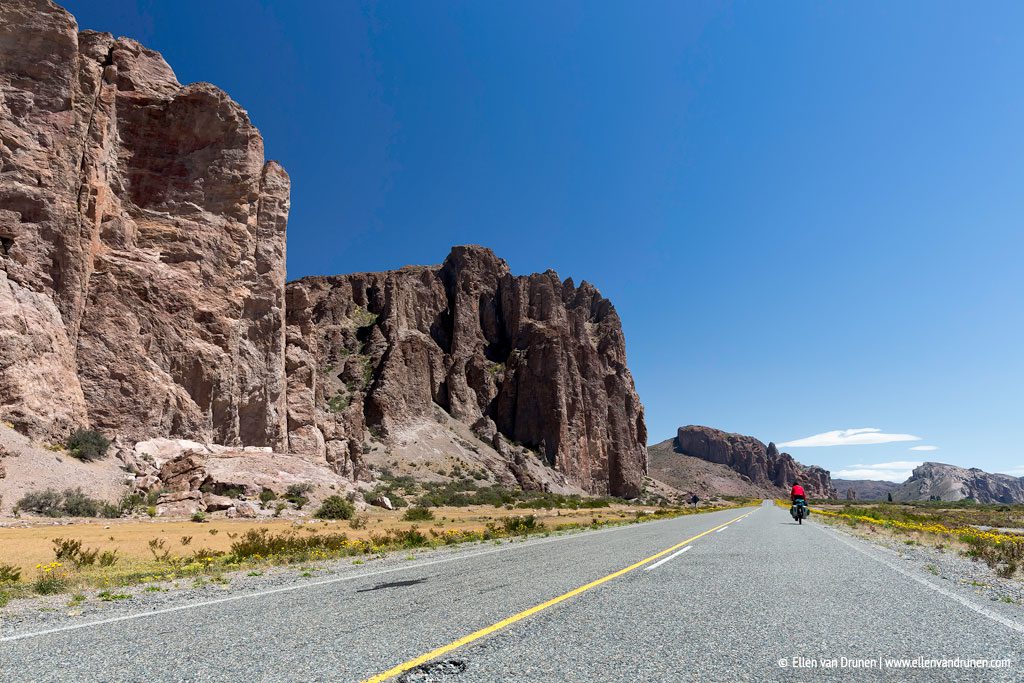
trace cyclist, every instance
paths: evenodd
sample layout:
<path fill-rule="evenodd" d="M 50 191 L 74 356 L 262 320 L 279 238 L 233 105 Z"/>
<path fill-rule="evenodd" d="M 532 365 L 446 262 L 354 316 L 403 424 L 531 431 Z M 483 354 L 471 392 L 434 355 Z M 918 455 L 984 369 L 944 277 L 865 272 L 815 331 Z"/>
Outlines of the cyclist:
<path fill-rule="evenodd" d="M 806 498 L 804 489 L 797 480 L 794 480 L 791 491 L 791 501 L 792 505 L 791 510 L 791 515 L 799 522 L 800 509 L 798 508 L 803 505 L 806 509 Z"/>

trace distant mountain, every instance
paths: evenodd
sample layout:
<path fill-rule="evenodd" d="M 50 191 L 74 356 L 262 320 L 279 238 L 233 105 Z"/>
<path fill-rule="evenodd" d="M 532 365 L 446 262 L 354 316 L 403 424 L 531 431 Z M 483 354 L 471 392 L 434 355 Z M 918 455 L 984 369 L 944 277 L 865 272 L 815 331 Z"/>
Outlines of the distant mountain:
<path fill-rule="evenodd" d="M 888 494 L 900 486 L 900 484 L 882 480 L 859 480 L 831 479 L 837 491 L 839 499 L 872 500 L 885 500 Z M 852 491 L 853 495 L 847 495 Z"/>
<path fill-rule="evenodd" d="M 788 454 L 779 452 L 774 443 L 765 444 L 754 437 L 730 433 L 708 427 L 691 425 L 679 428 L 676 437 L 648 448 L 648 466 L 650 476 L 681 490 L 729 495 L 774 496 L 787 495 L 793 479 L 800 479 L 811 498 L 836 497 L 829 472 L 817 466 L 805 466 L 795 460 Z"/>
<path fill-rule="evenodd" d="M 982 503 L 1024 503 L 1024 477 L 1019 478 L 1008 475 L 988 473 L 976 468 L 969 469 L 943 463 L 927 462 L 914 469 L 910 478 L 892 491 L 894 501 L 911 501 L 928 500 L 934 497 L 947 501 L 954 501 L 970 498 Z"/>

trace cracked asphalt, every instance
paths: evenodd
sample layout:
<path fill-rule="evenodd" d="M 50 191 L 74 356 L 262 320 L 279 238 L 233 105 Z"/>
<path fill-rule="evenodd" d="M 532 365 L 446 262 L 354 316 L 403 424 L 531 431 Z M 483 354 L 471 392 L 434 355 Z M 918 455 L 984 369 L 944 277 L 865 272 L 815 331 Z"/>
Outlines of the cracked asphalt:
<path fill-rule="evenodd" d="M 1024 607 L 984 601 L 968 590 L 933 575 L 893 553 L 814 522 L 796 526 L 785 511 L 767 503 L 759 508 L 723 511 L 578 534 L 419 553 L 414 561 L 387 560 L 356 567 L 349 565 L 262 589 L 241 587 L 228 595 L 162 594 L 150 604 L 142 597 L 79 617 L 21 619 L 0 629 L 0 681 L 363 681 L 595 581 L 605 581 L 443 654 L 423 667 L 401 674 L 405 681 L 595 681 L 1024 680 Z M 895 668 L 886 658 L 933 660 L 1010 660 L 1008 668 Z M 682 541 L 747 515 L 690 543 L 690 550 L 676 555 Z M 630 571 L 607 577 L 676 545 L 676 549 Z"/>

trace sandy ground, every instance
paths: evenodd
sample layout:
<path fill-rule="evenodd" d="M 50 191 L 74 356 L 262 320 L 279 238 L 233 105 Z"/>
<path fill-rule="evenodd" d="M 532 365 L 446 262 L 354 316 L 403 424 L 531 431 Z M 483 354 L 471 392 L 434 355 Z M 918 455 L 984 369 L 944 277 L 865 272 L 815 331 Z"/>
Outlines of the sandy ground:
<path fill-rule="evenodd" d="M 389 511 L 378 508 L 367 509 L 366 527 L 352 530 L 349 521 L 328 521 L 311 519 L 266 519 L 244 520 L 216 519 L 202 523 L 162 518 L 146 519 L 4 519 L 0 528 L 0 564 L 12 564 L 23 569 L 23 576 L 34 575 L 36 565 L 54 560 L 52 539 L 59 538 L 82 540 L 84 548 L 116 549 L 123 560 L 152 560 L 148 544 L 153 538 L 163 538 L 172 555 L 188 555 L 201 548 L 227 551 L 235 538 L 251 529 L 263 527 L 278 533 L 292 528 L 301 533 L 308 528 L 347 534 L 349 538 L 366 538 L 372 533 L 382 533 L 390 529 L 407 529 L 415 526 L 422 530 L 439 529 L 482 530 L 487 522 L 512 516 L 533 514 L 552 531 L 557 525 L 633 518 L 639 510 L 654 510 L 654 507 L 618 506 L 608 508 L 577 510 L 511 510 L 489 506 L 472 506 L 461 508 L 433 508 L 435 520 L 409 522 L 401 520 L 404 510 Z"/>
<path fill-rule="evenodd" d="M 18 500 L 28 492 L 50 488 L 60 490 L 70 487 L 79 487 L 92 497 L 115 503 L 129 490 L 128 483 L 134 478 L 122 469 L 118 460 L 112 457 L 89 463 L 80 461 L 61 450 L 50 450 L 36 443 L 0 422 L 0 445 L 9 455 L 1 460 L 7 475 L 0 479 L 0 514 L 9 514 Z"/>

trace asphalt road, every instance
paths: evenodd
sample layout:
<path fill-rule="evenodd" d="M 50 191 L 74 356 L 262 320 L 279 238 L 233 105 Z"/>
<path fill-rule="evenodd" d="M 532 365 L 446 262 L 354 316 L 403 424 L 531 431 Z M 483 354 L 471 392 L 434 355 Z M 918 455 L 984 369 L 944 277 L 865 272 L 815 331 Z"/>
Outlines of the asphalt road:
<path fill-rule="evenodd" d="M 176 603 L 118 605 L 107 615 L 0 631 L 0 681 L 362 681 L 423 659 L 432 673 L 413 668 L 403 674 L 408 681 L 603 681 L 1024 680 L 1024 608 L 984 602 L 914 566 L 901 566 L 896 556 L 811 521 L 798 527 L 783 510 L 767 504 L 763 507 L 718 512 L 593 532 L 422 554 L 415 560 L 350 567 L 270 591 L 250 591 L 209 600 L 183 597 Z M 1009 668 L 948 668 L 955 659 L 1010 659 Z M 947 660 L 947 668 L 896 668 L 887 658 Z"/>

